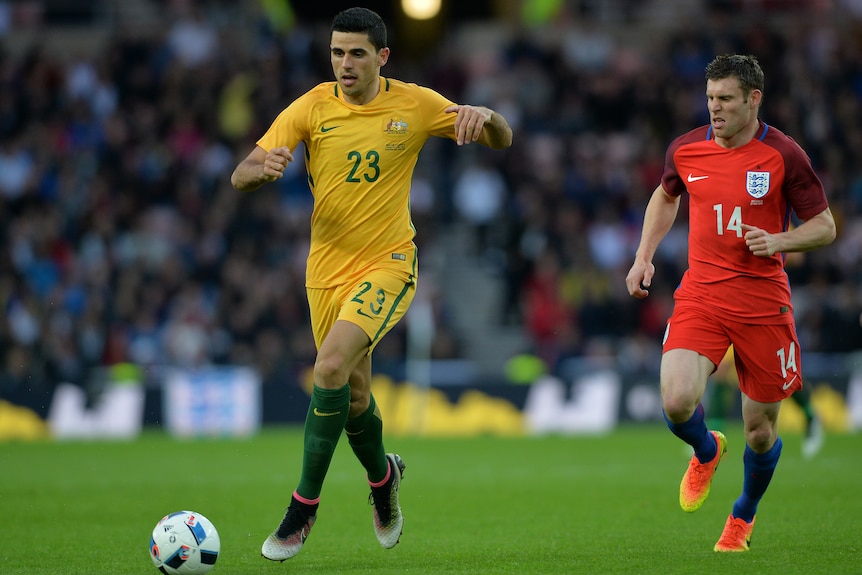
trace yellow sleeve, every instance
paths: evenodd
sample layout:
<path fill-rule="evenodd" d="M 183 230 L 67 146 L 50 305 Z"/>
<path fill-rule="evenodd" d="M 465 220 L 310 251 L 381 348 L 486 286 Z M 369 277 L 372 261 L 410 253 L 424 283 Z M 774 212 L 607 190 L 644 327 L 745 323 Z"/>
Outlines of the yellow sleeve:
<path fill-rule="evenodd" d="M 424 123 L 429 136 L 448 138 L 452 140 L 456 139 L 454 124 L 456 114 L 451 112 L 445 112 L 446 108 L 456 104 L 434 90 L 420 86 L 416 86 L 417 90 L 416 95 L 417 99 L 420 103 L 420 107 L 424 116 Z"/>
<path fill-rule="evenodd" d="M 299 142 L 307 141 L 310 133 L 309 126 L 310 111 L 314 100 L 314 89 L 295 100 L 277 116 L 264 135 L 257 141 L 257 145 L 268 151 L 277 147 L 286 146 L 293 152 L 298 146 Z"/>

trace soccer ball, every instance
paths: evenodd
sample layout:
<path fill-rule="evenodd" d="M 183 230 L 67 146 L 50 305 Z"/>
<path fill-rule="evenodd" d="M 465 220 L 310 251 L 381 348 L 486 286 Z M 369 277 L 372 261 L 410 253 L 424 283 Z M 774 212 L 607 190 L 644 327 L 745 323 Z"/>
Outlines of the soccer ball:
<path fill-rule="evenodd" d="M 207 573 L 215 563 L 220 551 L 220 538 L 214 525 L 204 515 L 191 511 L 180 511 L 165 516 L 157 524 L 153 530 L 150 542 L 150 557 L 156 567 L 165 575 L 197 575 Z"/>

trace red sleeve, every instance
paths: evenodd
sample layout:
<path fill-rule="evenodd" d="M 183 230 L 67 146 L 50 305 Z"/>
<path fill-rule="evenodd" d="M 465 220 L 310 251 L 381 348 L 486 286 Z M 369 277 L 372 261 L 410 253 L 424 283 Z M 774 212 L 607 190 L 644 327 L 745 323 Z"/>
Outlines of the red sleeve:
<path fill-rule="evenodd" d="M 677 150 L 684 145 L 691 143 L 704 141 L 708 139 L 709 130 L 709 126 L 702 126 L 678 137 L 668 146 L 666 153 L 664 171 L 661 182 L 665 192 L 672 196 L 679 196 L 686 192 L 686 187 L 683 178 L 678 172 L 674 159 Z"/>
<path fill-rule="evenodd" d="M 764 143 L 773 147 L 780 153 L 784 161 L 785 171 L 784 191 L 791 206 L 799 218 L 806 221 L 827 209 L 828 203 L 823 185 L 813 168 L 809 158 L 802 148 L 790 137 L 770 126 L 769 132 L 764 139 Z"/>

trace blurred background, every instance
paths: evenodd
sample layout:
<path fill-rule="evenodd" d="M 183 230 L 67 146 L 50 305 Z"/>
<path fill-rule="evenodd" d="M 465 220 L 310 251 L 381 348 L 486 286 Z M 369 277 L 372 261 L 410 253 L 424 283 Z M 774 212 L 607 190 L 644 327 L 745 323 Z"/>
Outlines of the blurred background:
<path fill-rule="evenodd" d="M 787 257 L 806 378 L 832 430 L 862 426 L 862 326 L 862 1 L 858 0 L 404 0 L 362 2 L 387 19 L 392 55 L 382 75 L 427 85 L 458 102 L 488 106 L 506 115 L 515 132 L 514 145 L 503 153 L 430 140 L 419 161 L 411 193 L 420 257 L 419 293 L 409 315 L 375 350 L 374 365 L 389 430 L 427 432 L 600 431 L 624 421 L 661 421 L 657 376 L 661 337 L 672 306 L 672 293 L 686 266 L 686 209 L 656 255 L 657 274 L 649 299 L 637 302 L 624 289 L 647 199 L 661 178 L 665 148 L 675 136 L 706 122 L 704 67 L 718 53 L 735 52 L 756 54 L 767 75 L 762 119 L 795 138 L 808 153 L 826 189 L 840 234 L 832 247 Z M 0 437 L 133 435 L 146 425 L 166 425 L 179 435 L 254 433 L 261 425 L 300 422 L 307 408 L 308 370 L 315 360 L 303 284 L 311 200 L 300 155 L 283 180 L 246 196 L 233 190 L 228 177 L 281 110 L 316 83 L 333 79 L 327 54 L 331 17 L 356 2 L 290 2 L 286 0 L 0 0 L 0 238 Z"/>

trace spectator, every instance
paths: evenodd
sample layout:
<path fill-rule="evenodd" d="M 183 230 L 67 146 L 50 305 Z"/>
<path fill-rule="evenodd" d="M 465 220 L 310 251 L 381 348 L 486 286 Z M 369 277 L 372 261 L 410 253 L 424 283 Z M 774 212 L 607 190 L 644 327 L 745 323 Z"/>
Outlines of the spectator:
<path fill-rule="evenodd" d="M 308 329 L 301 272 L 311 206 L 301 157 L 279 187 L 243 201 L 229 186 L 229 173 L 238 155 L 300 90 L 330 75 L 315 59 L 314 22 L 300 22 L 287 31 L 270 27 L 248 44 L 236 40 L 237 33 L 257 26 L 260 15 L 228 3 L 207 3 L 207 13 L 184 0 L 160 3 L 156 29 L 121 30 L 91 53 L 58 54 L 39 42 L 22 52 L 0 51 L 0 275 L 0 300 L 7 312 L 0 338 L 4 351 L 2 385 L 52 386 L 57 375 L 131 359 L 162 362 L 180 351 L 169 343 L 183 294 L 196 285 L 207 307 L 194 354 L 180 356 L 198 363 L 242 362 L 273 372 L 283 369 L 273 349 L 288 350 L 288 361 L 307 362 L 314 352 L 304 336 Z M 637 348 L 660 337 L 670 295 L 686 264 L 685 244 L 672 229 L 656 258 L 668 285 L 654 287 L 651 306 L 624 322 L 628 297 L 601 286 L 616 285 L 621 252 L 632 253 L 646 184 L 662 171 L 664 146 L 702 112 L 704 94 L 673 74 L 686 70 L 700 78 L 705 60 L 722 51 L 757 52 L 770 77 L 768 113 L 808 151 L 837 216 L 840 234 L 833 247 L 788 267 L 801 312 L 800 335 L 809 351 L 831 352 L 859 345 L 849 324 L 823 325 L 855 309 L 849 297 L 862 277 L 862 144 L 855 122 L 862 114 L 862 73 L 857 0 L 834 3 L 794 3 L 774 19 L 725 16 L 738 2 L 649 3 L 617 1 L 618 10 L 602 9 L 593 1 L 537 29 L 497 27 L 495 40 L 473 44 L 479 36 L 454 27 L 440 58 L 416 67 L 414 82 L 446 85 L 455 99 L 488 102 L 507 116 L 518 136 L 505 161 L 456 163 L 447 147 L 428 149 L 414 186 L 422 252 L 430 255 L 451 224 L 458 177 L 478 174 L 486 196 L 468 227 L 506 255 L 491 279 L 503 283 L 504 305 L 495 321 L 523 327 L 534 345 L 559 355 L 583 353 L 592 337 L 612 342 L 618 350 Z M 536 328 L 537 281 L 549 252 L 556 252 L 556 287 L 539 282 L 571 319 L 571 327 Z M 461 337 L 450 311 L 453 295 L 441 287 L 433 302 L 436 317 L 448 323 L 437 353 L 450 357 Z M 724 22 L 693 39 L 686 29 L 696 14 Z M 668 18 L 668 12 L 683 3 L 687 18 Z M 10 14 L 11 26 L 26 26 L 20 15 Z M 80 366 L 66 359 L 81 353 Z M 610 17 L 623 13 L 624 25 Z M 50 356 L 53 373 L 43 367 Z"/>

